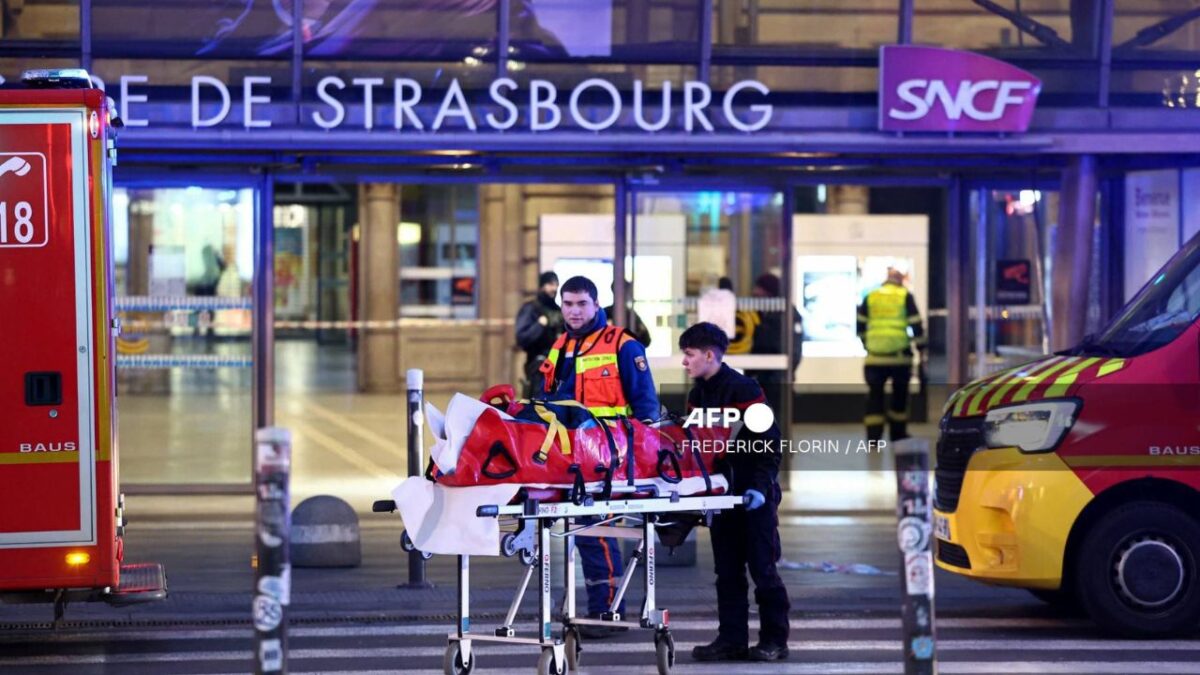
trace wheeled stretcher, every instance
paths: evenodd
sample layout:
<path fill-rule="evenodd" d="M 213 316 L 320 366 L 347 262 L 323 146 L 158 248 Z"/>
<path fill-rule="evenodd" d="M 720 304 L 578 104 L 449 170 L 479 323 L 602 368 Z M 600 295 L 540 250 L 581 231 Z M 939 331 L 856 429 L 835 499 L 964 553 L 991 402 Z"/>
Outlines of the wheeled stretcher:
<path fill-rule="evenodd" d="M 664 490 L 656 483 L 614 487 L 608 499 L 598 499 L 592 494 L 581 495 L 574 489 L 521 488 L 510 503 L 479 505 L 475 516 L 499 521 L 507 528 L 500 540 L 500 552 L 506 556 L 518 556 L 526 568 L 502 624 L 489 633 L 472 631 L 470 616 L 470 554 L 458 554 L 458 622 L 450 636 L 443 663 L 447 675 L 471 673 L 477 662 L 474 645 L 481 642 L 531 645 L 541 650 L 536 672 L 540 675 L 560 674 L 579 667 L 583 647 L 578 628 L 583 625 L 621 626 L 653 630 L 658 672 L 667 674 L 674 664 L 675 650 L 667 609 L 658 607 L 656 595 L 656 529 L 662 541 L 681 541 L 692 526 L 707 521 L 718 511 L 743 506 L 745 498 L 706 491 L 685 496 L 677 489 Z M 577 616 L 575 597 L 576 537 L 612 537 L 639 541 L 608 610 L 597 620 Z M 533 575 L 537 575 L 538 610 L 535 636 L 519 636 L 513 624 Z M 562 631 L 554 632 L 552 612 L 552 539 L 561 539 L 564 598 L 561 608 Z M 644 588 L 644 602 L 637 618 L 623 617 L 617 610 L 640 567 Z M 602 517 L 595 524 L 578 524 L 577 519 L 589 516 Z M 405 548 L 413 548 L 412 538 L 404 536 Z M 716 488 L 724 488 L 724 480 L 718 475 Z M 384 511 L 395 507 L 394 502 L 382 502 L 392 508 L 376 508 Z"/>
<path fill-rule="evenodd" d="M 448 675 L 471 673 L 477 661 L 472 645 L 482 642 L 526 644 L 539 649 L 538 674 L 549 675 L 577 669 L 582 651 L 579 627 L 587 624 L 653 629 L 659 673 L 668 673 L 676 658 L 667 609 L 658 608 L 655 591 L 655 540 L 676 546 L 696 524 L 707 523 L 715 512 L 744 505 L 743 497 L 729 495 L 725 477 L 711 472 L 714 456 L 697 450 L 696 437 L 727 438 L 728 430 L 691 430 L 670 419 L 650 425 L 624 418 L 597 418 L 573 401 L 513 401 L 511 386 L 492 387 L 479 401 L 457 394 L 445 414 L 427 405 L 427 415 L 436 441 L 425 476 L 410 477 L 393 490 L 393 499 L 375 503 L 375 511 L 400 511 L 405 527 L 401 540 L 404 550 L 458 557 L 458 621 L 447 647 L 443 668 Z M 577 616 L 575 598 L 576 537 L 608 537 L 638 540 L 608 611 L 596 620 Z M 470 560 L 473 555 L 519 556 L 525 570 L 502 625 L 487 633 L 473 632 L 470 619 Z M 562 631 L 555 632 L 551 597 L 552 539 L 562 540 L 564 598 L 561 607 Z M 513 622 L 536 573 L 539 610 L 535 636 L 518 636 Z M 640 568 L 646 595 L 639 616 L 629 619 L 617 611 Z M 584 517 L 599 517 L 598 522 L 578 523 Z"/>

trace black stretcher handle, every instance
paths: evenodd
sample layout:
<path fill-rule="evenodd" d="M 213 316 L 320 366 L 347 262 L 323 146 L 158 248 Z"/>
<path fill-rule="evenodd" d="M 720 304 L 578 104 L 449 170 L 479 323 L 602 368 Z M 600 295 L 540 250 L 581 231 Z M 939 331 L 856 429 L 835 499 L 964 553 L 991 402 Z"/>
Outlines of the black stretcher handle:
<path fill-rule="evenodd" d="M 499 513 L 499 506 L 495 505 L 484 505 L 478 507 L 476 511 L 477 517 L 496 517 Z"/>
<path fill-rule="evenodd" d="M 656 468 L 660 478 L 671 484 L 676 484 L 681 482 L 682 478 L 682 473 L 680 463 L 678 458 L 673 451 L 667 449 L 659 450 L 659 456 Z M 674 472 L 674 476 L 669 475 L 665 470 L 664 463 L 669 459 L 670 461 L 670 467 Z"/>
<path fill-rule="evenodd" d="M 501 441 L 495 441 L 489 449 L 488 454 L 483 464 L 480 469 L 481 474 L 494 480 L 504 480 L 514 475 L 517 471 L 517 464 L 512 455 Z M 512 468 L 506 471 L 492 471 L 488 468 L 497 457 L 503 457 L 509 463 Z"/>

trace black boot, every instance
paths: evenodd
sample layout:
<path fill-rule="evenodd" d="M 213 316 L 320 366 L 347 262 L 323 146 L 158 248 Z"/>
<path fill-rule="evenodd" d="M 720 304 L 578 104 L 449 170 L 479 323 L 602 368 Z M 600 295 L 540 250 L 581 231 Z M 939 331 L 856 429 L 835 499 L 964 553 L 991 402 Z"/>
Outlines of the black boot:
<path fill-rule="evenodd" d="M 708 645 L 698 645 L 693 648 L 692 653 L 693 660 L 706 662 L 719 661 L 741 661 L 746 659 L 747 649 L 744 643 L 739 645 L 719 637 Z"/>
<path fill-rule="evenodd" d="M 762 662 L 786 660 L 789 654 L 789 650 L 786 644 L 782 645 L 761 642 L 748 650 L 748 660 Z"/>

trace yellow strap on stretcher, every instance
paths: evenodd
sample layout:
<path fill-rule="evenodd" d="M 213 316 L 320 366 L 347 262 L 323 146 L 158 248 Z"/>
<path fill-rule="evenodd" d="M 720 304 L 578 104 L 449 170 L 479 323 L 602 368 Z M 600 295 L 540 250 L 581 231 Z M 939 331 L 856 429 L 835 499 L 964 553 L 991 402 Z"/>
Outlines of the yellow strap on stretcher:
<path fill-rule="evenodd" d="M 572 454 L 572 450 L 567 427 L 560 422 L 555 414 L 546 407 L 546 403 L 567 407 L 585 407 L 577 401 L 570 399 L 555 401 L 532 401 L 525 398 L 517 402 L 525 405 L 532 404 L 536 413 L 549 427 L 546 435 L 539 450 L 535 455 L 536 460 L 541 463 L 545 462 L 548 457 L 548 451 L 552 447 L 555 437 L 559 440 L 561 454 L 568 456 Z"/>

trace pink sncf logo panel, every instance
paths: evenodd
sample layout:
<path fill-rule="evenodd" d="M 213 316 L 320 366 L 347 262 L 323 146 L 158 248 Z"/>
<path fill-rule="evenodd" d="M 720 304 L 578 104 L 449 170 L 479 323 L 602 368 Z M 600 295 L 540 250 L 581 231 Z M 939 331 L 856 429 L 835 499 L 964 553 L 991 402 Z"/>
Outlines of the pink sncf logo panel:
<path fill-rule="evenodd" d="M 1002 61 L 970 52 L 923 46 L 890 45 L 880 48 L 880 86 L 879 129 L 884 131 L 941 132 L 1023 132 L 1028 129 L 1042 83 L 1030 73 Z"/>

